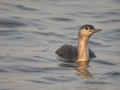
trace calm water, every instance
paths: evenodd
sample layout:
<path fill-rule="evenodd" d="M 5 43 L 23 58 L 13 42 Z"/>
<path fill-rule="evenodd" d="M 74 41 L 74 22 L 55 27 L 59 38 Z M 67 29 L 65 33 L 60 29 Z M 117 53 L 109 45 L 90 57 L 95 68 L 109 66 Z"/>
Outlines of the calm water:
<path fill-rule="evenodd" d="M 120 0 L 0 0 L 0 90 L 68 90 L 66 89 L 73 90 L 120 90 Z M 58 48 L 65 43 L 73 45 L 76 45 L 77 41 L 77 33 L 80 25 L 87 24 L 94 24 L 97 28 L 102 28 L 104 31 L 100 33 L 93 36 L 90 42 L 90 46 L 98 57 L 92 60 L 91 61 L 88 70 L 93 77 L 94 78 L 89 79 L 84 76 L 80 76 L 77 71 L 68 64 L 58 60 L 58 58 L 54 52 Z"/>

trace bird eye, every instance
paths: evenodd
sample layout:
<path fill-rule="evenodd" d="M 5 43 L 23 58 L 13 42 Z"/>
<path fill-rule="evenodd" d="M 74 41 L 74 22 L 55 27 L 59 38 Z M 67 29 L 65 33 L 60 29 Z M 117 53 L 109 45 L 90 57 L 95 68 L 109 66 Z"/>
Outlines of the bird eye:
<path fill-rule="evenodd" d="M 85 27 L 86 30 L 88 30 L 88 27 Z"/>

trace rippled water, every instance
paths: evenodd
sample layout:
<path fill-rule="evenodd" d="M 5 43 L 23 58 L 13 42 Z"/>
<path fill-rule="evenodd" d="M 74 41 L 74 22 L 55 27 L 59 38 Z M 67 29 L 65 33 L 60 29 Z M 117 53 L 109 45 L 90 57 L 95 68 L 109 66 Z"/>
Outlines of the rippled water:
<path fill-rule="evenodd" d="M 0 0 L 0 90 L 60 90 L 68 90 L 66 89 L 73 90 L 120 90 L 120 47 L 119 49 L 120 43 L 120 0 Z M 57 48 L 66 43 L 72 45 L 76 45 L 77 41 L 77 33 L 80 25 L 86 24 L 92 24 L 99 28 L 101 28 L 105 31 L 95 35 L 91 38 L 90 45 L 93 50 L 97 56 L 95 59 L 91 60 L 88 70 L 89 74 L 94 78 L 90 79 L 86 78 L 77 74 L 78 73 L 76 69 L 72 68 L 70 63 L 68 64 L 64 62 L 58 60 L 58 56 L 54 53 Z"/>

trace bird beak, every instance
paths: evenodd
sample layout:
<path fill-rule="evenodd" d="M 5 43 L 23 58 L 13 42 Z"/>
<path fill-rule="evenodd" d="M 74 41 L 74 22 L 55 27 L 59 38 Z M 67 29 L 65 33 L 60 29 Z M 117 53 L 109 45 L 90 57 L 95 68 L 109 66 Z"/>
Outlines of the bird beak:
<path fill-rule="evenodd" d="M 95 29 L 94 32 L 95 33 L 102 31 L 102 29 Z"/>

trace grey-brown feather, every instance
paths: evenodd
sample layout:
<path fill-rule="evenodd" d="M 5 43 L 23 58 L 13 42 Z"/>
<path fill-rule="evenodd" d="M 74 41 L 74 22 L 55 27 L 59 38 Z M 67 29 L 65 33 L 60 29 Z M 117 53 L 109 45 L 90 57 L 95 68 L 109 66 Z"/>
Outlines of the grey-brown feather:
<path fill-rule="evenodd" d="M 62 46 L 56 50 L 56 54 L 61 57 L 67 59 L 72 59 L 77 58 L 77 47 L 70 45 L 64 45 Z M 95 58 L 96 56 L 92 50 L 90 48 L 89 51 L 89 57 L 91 58 Z"/>

